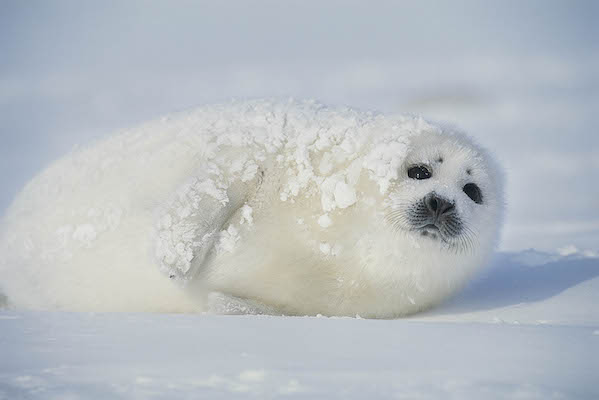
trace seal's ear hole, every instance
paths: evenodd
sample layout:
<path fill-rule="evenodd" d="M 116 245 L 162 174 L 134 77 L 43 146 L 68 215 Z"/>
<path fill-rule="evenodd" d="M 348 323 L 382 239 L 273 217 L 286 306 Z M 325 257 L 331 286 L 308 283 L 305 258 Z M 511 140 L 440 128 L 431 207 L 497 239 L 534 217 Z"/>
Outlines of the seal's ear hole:
<path fill-rule="evenodd" d="M 429 169 L 429 168 L 423 165 L 416 165 L 418 166 L 413 166 L 409 168 L 407 172 L 409 178 L 418 180 L 427 179 L 431 177 L 432 173 Z"/>
<path fill-rule="evenodd" d="M 482 198 L 482 194 L 480 189 L 476 184 L 472 183 L 467 183 L 463 188 L 463 190 L 469 198 L 473 201 L 478 204 L 482 204 L 483 200 Z"/>

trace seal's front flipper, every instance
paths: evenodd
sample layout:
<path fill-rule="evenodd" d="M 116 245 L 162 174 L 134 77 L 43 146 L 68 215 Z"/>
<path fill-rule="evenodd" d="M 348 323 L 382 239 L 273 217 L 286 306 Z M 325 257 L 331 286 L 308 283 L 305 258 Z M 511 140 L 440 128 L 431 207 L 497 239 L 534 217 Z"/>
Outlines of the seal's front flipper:
<path fill-rule="evenodd" d="M 230 219 L 245 202 L 252 191 L 256 186 L 256 182 L 245 182 L 238 181 L 231 184 L 226 184 L 216 176 L 200 178 L 194 178 L 178 189 L 173 199 L 163 208 L 159 212 L 156 240 L 156 256 L 160 264 L 161 269 L 172 279 L 186 281 L 194 277 L 209 256 L 219 235 Z"/>

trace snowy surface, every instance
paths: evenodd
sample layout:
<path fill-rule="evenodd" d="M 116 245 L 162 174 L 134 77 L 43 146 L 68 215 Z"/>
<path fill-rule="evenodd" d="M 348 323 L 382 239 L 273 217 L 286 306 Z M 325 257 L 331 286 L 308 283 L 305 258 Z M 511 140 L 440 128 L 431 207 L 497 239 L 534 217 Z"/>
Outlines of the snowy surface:
<path fill-rule="evenodd" d="M 238 316 L 220 316 L 203 314 L 97 313 L 67 313 L 6 311 L 0 312 L 0 398 L 68 399 L 141 398 L 347 398 L 363 399 L 368 397 L 410 399 L 446 398 L 457 399 L 595 399 L 599 394 L 599 386 L 596 381 L 599 368 L 599 310 L 599 259 L 578 254 L 560 255 L 528 251 L 499 254 L 494 265 L 455 298 L 433 310 L 410 318 L 394 320 L 372 320 L 345 318 Z"/>

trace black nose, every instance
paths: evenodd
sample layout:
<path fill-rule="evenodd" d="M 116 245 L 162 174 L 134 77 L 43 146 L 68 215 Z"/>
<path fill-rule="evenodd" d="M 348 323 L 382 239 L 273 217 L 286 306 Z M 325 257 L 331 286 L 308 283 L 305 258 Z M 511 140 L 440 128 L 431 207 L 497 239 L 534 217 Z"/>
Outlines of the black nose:
<path fill-rule="evenodd" d="M 454 203 L 449 201 L 445 198 L 441 197 L 434 193 L 431 193 L 426 196 L 424 200 L 427 207 L 432 216 L 438 218 L 444 215 L 452 213 L 455 209 Z"/>

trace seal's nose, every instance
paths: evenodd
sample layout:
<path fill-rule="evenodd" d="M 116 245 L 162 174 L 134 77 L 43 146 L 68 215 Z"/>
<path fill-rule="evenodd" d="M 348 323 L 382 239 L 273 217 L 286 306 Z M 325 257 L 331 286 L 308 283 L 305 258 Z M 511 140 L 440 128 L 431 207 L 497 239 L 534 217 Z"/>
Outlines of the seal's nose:
<path fill-rule="evenodd" d="M 437 195 L 436 193 L 432 192 L 427 195 L 424 200 L 428 210 L 435 219 L 437 219 L 447 214 L 451 213 L 455 210 L 455 206 L 453 202 L 451 202 L 444 198 Z"/>

